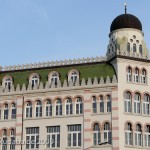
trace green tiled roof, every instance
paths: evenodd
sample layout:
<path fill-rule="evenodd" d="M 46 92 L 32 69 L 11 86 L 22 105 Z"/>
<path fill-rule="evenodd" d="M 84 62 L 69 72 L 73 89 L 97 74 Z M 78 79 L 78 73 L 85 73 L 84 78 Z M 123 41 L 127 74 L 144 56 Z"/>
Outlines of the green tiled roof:
<path fill-rule="evenodd" d="M 52 71 L 57 71 L 60 75 L 60 79 L 62 83 L 66 78 L 67 81 L 67 76 L 68 72 L 72 69 L 75 69 L 79 71 L 80 75 L 80 80 L 83 78 L 85 78 L 86 81 L 89 77 L 92 79 L 94 79 L 94 77 L 100 78 L 102 75 L 105 79 L 108 75 L 111 79 L 112 78 L 114 74 L 115 76 L 115 71 L 113 67 L 110 63 L 106 62 L 102 62 L 104 63 L 94 63 L 81 65 L 74 65 L 64 66 L 54 67 L 44 68 L 23 70 L 13 71 L 8 71 L 6 72 L 4 71 L 0 73 L 0 82 L 2 82 L 2 78 L 6 75 L 9 75 L 13 77 L 13 81 L 15 86 L 18 84 L 20 84 L 20 87 L 24 82 L 27 86 L 28 84 L 28 79 L 31 73 L 36 73 L 40 75 L 40 81 L 41 81 L 45 84 L 48 79 L 48 74 Z"/>

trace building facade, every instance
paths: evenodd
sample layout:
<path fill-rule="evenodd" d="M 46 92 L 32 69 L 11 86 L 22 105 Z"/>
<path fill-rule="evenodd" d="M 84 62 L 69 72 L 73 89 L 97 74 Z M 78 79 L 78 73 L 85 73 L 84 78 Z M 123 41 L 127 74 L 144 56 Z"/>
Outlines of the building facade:
<path fill-rule="evenodd" d="M 88 150 L 136 150 L 138 149 L 143 150 L 150 149 L 150 78 L 148 77 L 150 72 L 150 62 L 141 23 L 138 18 L 125 12 L 125 14 L 120 15 L 114 19 L 110 27 L 109 42 L 106 55 L 105 57 L 87 58 L 43 63 L 39 63 L 5 67 L 1 68 L 0 77 L 1 84 L 0 89 L 0 150 Z"/>

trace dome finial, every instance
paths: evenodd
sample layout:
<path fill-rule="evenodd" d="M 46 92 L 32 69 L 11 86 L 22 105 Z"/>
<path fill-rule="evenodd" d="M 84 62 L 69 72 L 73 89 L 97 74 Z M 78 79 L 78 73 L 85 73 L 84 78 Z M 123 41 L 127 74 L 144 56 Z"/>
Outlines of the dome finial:
<path fill-rule="evenodd" d="M 125 14 L 127 14 L 127 3 L 125 1 L 124 5 L 125 7 Z"/>

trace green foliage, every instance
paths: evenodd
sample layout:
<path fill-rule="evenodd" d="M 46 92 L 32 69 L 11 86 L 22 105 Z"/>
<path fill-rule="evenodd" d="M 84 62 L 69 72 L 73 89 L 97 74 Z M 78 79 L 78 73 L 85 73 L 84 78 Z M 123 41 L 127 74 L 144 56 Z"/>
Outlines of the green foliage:
<path fill-rule="evenodd" d="M 28 79 L 31 73 L 36 73 L 40 75 L 40 81 L 41 81 L 45 84 L 48 79 L 48 75 L 51 71 L 55 71 L 59 72 L 60 76 L 60 79 L 63 84 L 64 79 L 68 80 L 67 79 L 67 75 L 68 73 L 71 69 L 75 69 L 79 71 L 80 75 L 80 81 L 82 78 L 86 78 L 84 79 L 87 80 L 89 76 L 91 79 L 95 79 L 93 78 L 96 77 L 100 78 L 102 75 L 105 79 L 108 75 L 111 79 L 115 73 L 115 71 L 113 67 L 108 63 L 100 63 L 98 64 L 94 63 L 96 64 L 92 63 L 94 64 L 77 65 L 71 66 L 64 66 L 52 68 L 46 69 L 48 68 L 44 68 L 32 70 L 12 71 L 11 73 L 11 71 L 7 73 L 3 72 L 0 73 L 0 81 L 2 81 L 2 79 L 5 75 L 9 75 L 13 77 L 15 88 L 17 84 L 20 84 L 21 87 L 24 82 L 27 86 L 28 84 Z"/>

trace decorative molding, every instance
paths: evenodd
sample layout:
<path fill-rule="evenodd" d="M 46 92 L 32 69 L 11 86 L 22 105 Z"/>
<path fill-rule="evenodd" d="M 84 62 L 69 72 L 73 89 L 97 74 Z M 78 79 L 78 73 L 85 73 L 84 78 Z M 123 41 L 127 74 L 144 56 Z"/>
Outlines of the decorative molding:
<path fill-rule="evenodd" d="M 58 89 L 62 90 L 68 88 L 66 89 L 72 88 L 87 87 L 87 88 L 95 86 L 108 86 L 108 85 L 110 86 L 115 84 L 116 86 L 117 80 L 117 79 L 115 75 L 111 79 L 108 75 L 106 79 L 105 80 L 102 76 L 99 80 L 96 76 L 94 79 L 94 80 L 89 77 L 88 80 L 85 80 L 83 77 L 81 83 L 78 79 L 74 84 L 71 79 L 68 83 L 65 79 L 62 85 L 60 81 L 57 81 L 59 82 L 55 85 L 53 82 L 51 85 L 51 87 L 48 81 L 46 83 L 44 87 L 44 85 L 41 81 L 39 85 L 36 84 L 32 87 L 30 83 L 28 84 L 27 89 L 25 84 L 24 83 L 21 87 L 18 83 L 15 89 L 13 84 L 10 88 L 6 87 L 5 88 L 0 85 L 0 95 L 3 94 L 8 94 L 8 93 L 12 94 L 27 93 L 35 91 L 40 92 L 40 91 L 44 91 Z"/>
<path fill-rule="evenodd" d="M 98 57 L 98 56 L 94 58 L 93 57 L 91 58 L 83 58 L 79 59 L 81 58 L 70 60 L 72 59 L 67 60 L 53 61 L 49 62 L 48 60 L 48 62 L 34 63 L 26 64 L 9 66 L 5 66 L 4 68 L 0 66 L 0 71 L 8 71 L 21 70 L 28 69 L 41 68 L 50 67 L 61 66 L 70 65 L 83 64 L 90 63 L 99 62 L 103 62 L 107 61 L 107 57 Z"/>

